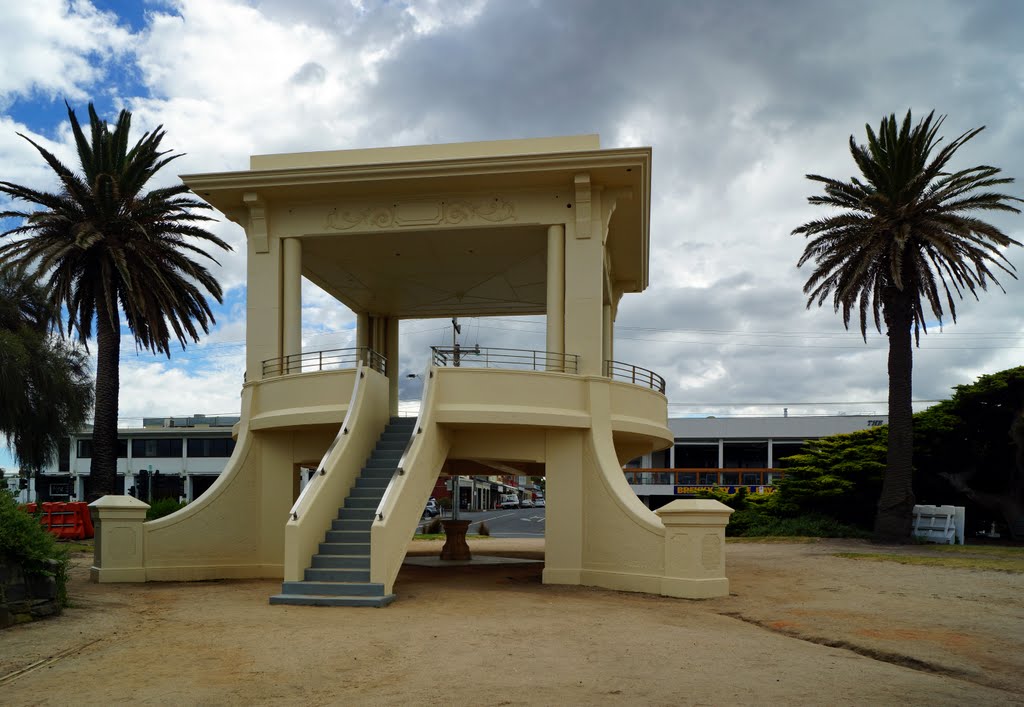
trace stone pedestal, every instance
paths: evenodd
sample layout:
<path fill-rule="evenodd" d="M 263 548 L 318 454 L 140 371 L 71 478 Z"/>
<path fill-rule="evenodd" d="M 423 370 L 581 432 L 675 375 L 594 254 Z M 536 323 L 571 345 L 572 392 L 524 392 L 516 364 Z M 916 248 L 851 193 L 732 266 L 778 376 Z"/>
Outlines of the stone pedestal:
<path fill-rule="evenodd" d="M 655 512 L 665 525 L 664 568 L 661 595 L 695 599 L 728 596 L 729 586 L 725 571 L 725 528 L 734 510 L 713 499 L 675 500 Z"/>
<path fill-rule="evenodd" d="M 467 561 L 472 559 L 471 553 L 466 540 L 466 534 L 470 521 L 466 520 L 445 520 L 441 522 L 445 530 L 446 540 L 440 555 L 440 560 Z"/>
<path fill-rule="evenodd" d="M 107 495 L 89 504 L 95 529 L 94 562 L 89 575 L 93 582 L 146 582 L 146 577 L 143 526 L 149 505 L 131 496 L 115 496 Z"/>

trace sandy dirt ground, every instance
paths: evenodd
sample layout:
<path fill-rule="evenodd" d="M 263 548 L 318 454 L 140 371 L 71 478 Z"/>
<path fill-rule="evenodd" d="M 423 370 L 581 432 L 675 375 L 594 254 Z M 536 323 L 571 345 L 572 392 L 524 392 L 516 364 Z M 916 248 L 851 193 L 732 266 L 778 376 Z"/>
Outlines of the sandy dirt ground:
<path fill-rule="evenodd" d="M 857 561 L 834 556 L 841 551 L 875 552 L 877 547 L 851 541 L 826 541 L 804 544 L 730 543 L 726 554 L 732 595 L 703 602 L 575 587 L 541 585 L 541 563 L 459 567 L 404 567 L 396 585 L 397 602 L 384 609 L 269 606 L 267 598 L 281 587 L 276 581 L 221 581 L 182 584 L 98 585 L 86 581 L 91 555 L 77 556 L 70 589 L 73 604 L 61 617 L 0 631 L 0 703 L 7 705 L 57 704 L 227 705 L 250 704 L 375 705 L 830 704 L 1024 704 L 1024 581 L 1020 574 Z M 476 554 L 543 558 L 543 540 L 482 539 L 471 544 Z M 439 554 L 440 542 L 413 542 L 411 554 Z M 928 547 L 896 550 L 928 554 Z"/>

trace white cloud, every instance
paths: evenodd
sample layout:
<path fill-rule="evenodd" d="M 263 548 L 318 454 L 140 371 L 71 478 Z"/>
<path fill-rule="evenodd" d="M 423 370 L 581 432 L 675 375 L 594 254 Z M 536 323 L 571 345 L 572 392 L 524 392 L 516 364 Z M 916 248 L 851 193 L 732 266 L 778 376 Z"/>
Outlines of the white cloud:
<path fill-rule="evenodd" d="M 0 105 L 9 103 L 13 96 L 24 96 L 35 92 L 76 100 L 86 97 L 91 86 L 103 78 L 108 70 L 108 63 L 131 49 L 131 34 L 120 27 L 115 14 L 98 12 L 87 0 L 34 0 L 30 2 L 7 2 L 0 4 L 0 24 L 4 29 L 4 45 L 0 57 Z"/>
<path fill-rule="evenodd" d="M 810 271 L 794 267 L 805 243 L 789 231 L 820 213 L 805 201 L 817 188 L 803 176 L 810 171 L 845 179 L 855 172 L 845 142 L 886 113 L 935 109 L 949 114 L 947 137 L 983 123 L 991 127 L 963 150 L 963 164 L 993 163 L 1024 179 L 1024 120 L 1017 109 L 1024 98 L 1024 50 L 1010 28 L 1019 26 L 1024 8 L 991 2 L 862 3 L 855 6 L 810 1 L 713 3 L 563 2 L 558 13 L 537 2 L 393 2 L 314 0 L 179 0 L 149 13 L 146 26 L 135 37 L 81 3 L 71 7 L 49 0 L 33 18 L 17 7 L 0 9 L 5 28 L 17 28 L 0 61 L 0 96 L 57 91 L 80 97 L 107 87 L 99 80 L 111 67 L 89 62 L 95 45 L 131 61 L 143 88 L 142 95 L 122 95 L 139 132 L 163 124 L 168 132 L 164 146 L 187 154 L 159 179 L 168 184 L 180 173 L 245 169 L 253 153 L 599 132 L 605 146 L 654 146 L 650 291 L 622 300 L 616 357 L 665 375 L 673 403 L 847 401 L 885 399 L 884 339 L 872 333 L 866 346 L 829 308 L 806 310 L 801 288 Z M 1017 362 L 1024 342 L 1023 283 L 1006 278 L 1007 296 L 996 290 L 959 305 L 961 324 L 925 338 L 915 360 L 915 396 L 943 397 L 952 385 Z M 240 355 L 222 387 L 196 366 L 202 346 L 166 363 L 128 363 L 135 373 L 123 380 L 123 405 L 156 413 L 220 412 L 220 395 L 236 394 Z M 303 290 L 306 348 L 352 345 L 352 314 L 307 283 Z M 48 171 L 13 131 L 26 128 L 0 114 L 0 154 L 6 178 L 44 186 Z M 481 345 L 543 348 L 543 326 L 466 320 Z M 432 344 L 447 344 L 444 320 L 402 323 L 403 370 L 420 371 Z M 223 220 L 211 228 L 237 248 L 218 272 L 226 289 L 245 285 L 244 233 Z M 205 389 L 216 394 L 196 409 L 157 410 L 175 399 L 134 388 L 150 372 L 198 404 Z M 243 310 L 226 318 L 205 343 L 211 346 L 242 338 Z M 1024 218 L 995 219 L 1023 241 Z M 66 130 L 50 145 L 68 155 Z M 1018 267 L 1024 265 L 1024 248 L 1009 254 Z"/>

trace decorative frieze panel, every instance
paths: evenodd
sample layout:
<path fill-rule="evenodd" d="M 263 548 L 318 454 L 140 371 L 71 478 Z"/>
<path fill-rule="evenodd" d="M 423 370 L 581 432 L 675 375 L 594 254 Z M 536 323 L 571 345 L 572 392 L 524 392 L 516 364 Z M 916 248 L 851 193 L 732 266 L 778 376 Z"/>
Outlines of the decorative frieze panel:
<path fill-rule="evenodd" d="M 390 204 L 379 204 L 348 206 L 336 206 L 328 211 L 325 221 L 326 229 L 338 231 L 384 229 L 446 225 L 477 225 L 485 223 L 516 222 L 515 204 L 502 197 L 496 196 L 490 199 L 460 199 L 407 201 Z"/>

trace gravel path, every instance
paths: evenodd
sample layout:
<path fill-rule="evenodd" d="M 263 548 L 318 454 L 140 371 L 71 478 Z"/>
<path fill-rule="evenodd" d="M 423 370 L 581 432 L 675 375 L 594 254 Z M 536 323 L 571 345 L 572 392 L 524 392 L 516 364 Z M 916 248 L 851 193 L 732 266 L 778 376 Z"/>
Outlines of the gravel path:
<path fill-rule="evenodd" d="M 266 598 L 281 586 L 275 581 L 224 581 L 183 584 L 97 585 L 87 582 L 88 555 L 77 558 L 71 588 L 73 605 L 61 618 L 14 627 L 0 633 L 0 693 L 3 704 L 429 704 L 658 704 L 1024 704 L 1024 585 L 1020 574 L 867 562 L 834 557 L 840 551 L 876 552 L 878 548 L 854 542 L 833 541 L 804 544 L 729 543 L 727 553 L 732 596 L 705 602 L 540 584 L 541 565 L 515 564 L 453 568 L 405 567 L 396 585 L 397 601 L 385 610 L 269 606 Z M 488 539 L 472 542 L 475 553 L 543 558 L 543 540 Z M 413 542 L 411 554 L 439 553 L 439 542 Z"/>

